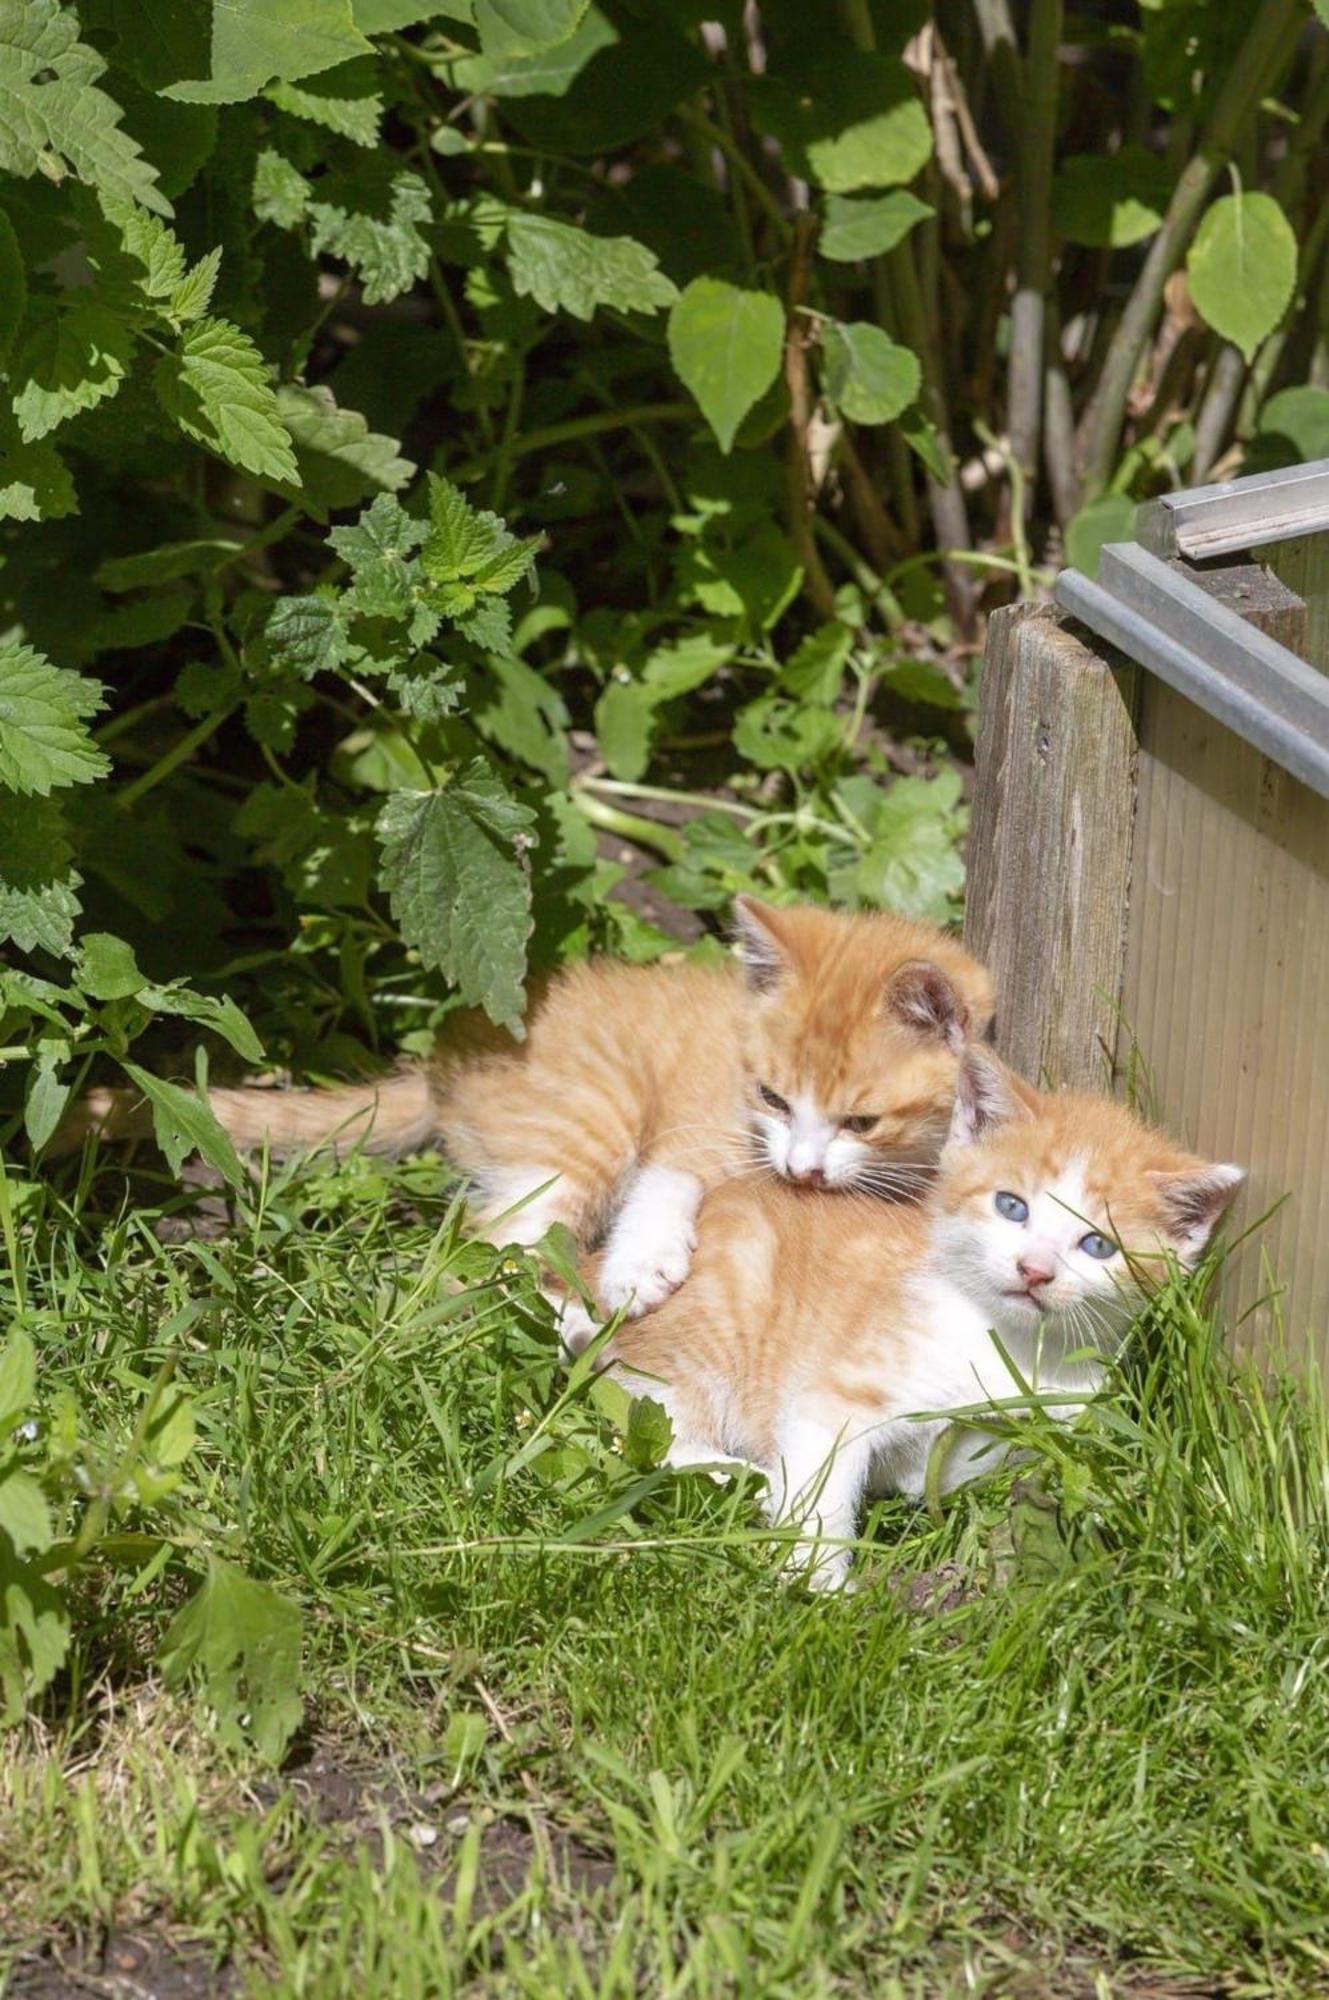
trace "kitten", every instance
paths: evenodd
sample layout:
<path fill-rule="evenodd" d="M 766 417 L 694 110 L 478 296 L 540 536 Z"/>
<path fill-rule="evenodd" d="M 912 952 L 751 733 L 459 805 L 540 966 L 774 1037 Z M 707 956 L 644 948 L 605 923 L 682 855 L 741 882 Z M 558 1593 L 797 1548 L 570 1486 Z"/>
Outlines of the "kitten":
<path fill-rule="evenodd" d="M 558 974 L 533 1009 L 524 1043 L 478 1056 L 441 1046 L 432 1064 L 365 1087 L 328 1091 L 215 1090 L 211 1105 L 237 1144 L 290 1150 L 356 1140 L 378 1151 L 407 1152 L 437 1139 L 475 1186 L 477 1223 L 495 1241 L 531 1245 L 560 1222 L 586 1247 L 608 1229 L 597 1292 L 605 1309 L 643 1311 L 661 1302 L 685 1278 L 693 1252 L 695 1217 L 705 1188 L 764 1165 L 790 1180 L 821 1187 L 898 1193 L 921 1187 L 946 1136 L 962 1052 L 992 1017 L 991 983 L 984 968 L 936 926 L 888 914 L 844 914 L 808 907 L 775 908 L 741 896 L 737 905 L 739 964 L 631 966 L 596 960 Z M 81 1129 L 100 1121 L 118 1135 L 132 1129 L 132 1093 L 101 1092 L 85 1102 Z"/>
<path fill-rule="evenodd" d="M 1241 1169 L 1187 1156 L 1116 1102 L 1089 1095 L 1038 1093 L 975 1050 L 965 1059 L 952 1127 L 933 1192 L 924 1205 L 834 1201 L 767 1182 L 734 1182 L 707 1196 L 698 1258 L 686 1287 L 647 1319 L 620 1329 L 611 1342 L 613 1369 L 631 1389 L 664 1402 L 674 1424 L 673 1463 L 754 1462 L 769 1480 L 771 1517 L 800 1523 L 814 1585 L 835 1588 L 847 1578 L 848 1552 L 826 1544 L 853 1538 L 862 1498 L 870 1489 L 923 1497 L 931 1450 L 948 1427 L 944 1415 L 916 1422 L 916 1415 L 1022 1400 L 1020 1382 L 1062 1401 L 1052 1413 L 1070 1418 L 1102 1378 L 1102 1357 L 1112 1355 L 1170 1256 L 1193 1267 L 1243 1178 Z M 994 1465 L 993 1433 L 970 1427 L 953 1434 L 940 1471 L 944 1491 Z"/>

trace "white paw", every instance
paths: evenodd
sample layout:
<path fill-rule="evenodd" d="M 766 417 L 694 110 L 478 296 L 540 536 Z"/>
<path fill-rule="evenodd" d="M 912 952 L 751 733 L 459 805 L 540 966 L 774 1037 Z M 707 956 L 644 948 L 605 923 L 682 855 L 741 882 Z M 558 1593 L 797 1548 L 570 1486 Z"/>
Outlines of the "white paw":
<path fill-rule="evenodd" d="M 579 1298 L 568 1296 L 561 1299 L 550 1298 L 555 1310 L 555 1322 L 560 1342 L 567 1354 L 574 1357 L 582 1353 L 600 1331 L 601 1325 Z"/>
<path fill-rule="evenodd" d="M 851 1574 L 849 1553 L 842 1550 L 827 1551 L 822 1545 L 812 1544 L 800 1551 L 796 1566 L 807 1589 L 820 1594 L 850 1593 L 857 1587 Z"/>
<path fill-rule="evenodd" d="M 597 1290 L 602 1303 L 610 1312 L 623 1310 L 635 1318 L 663 1303 L 686 1279 L 697 1241 L 692 1223 L 661 1216 L 655 1226 L 639 1226 L 631 1233 L 612 1239 L 602 1264 Z"/>

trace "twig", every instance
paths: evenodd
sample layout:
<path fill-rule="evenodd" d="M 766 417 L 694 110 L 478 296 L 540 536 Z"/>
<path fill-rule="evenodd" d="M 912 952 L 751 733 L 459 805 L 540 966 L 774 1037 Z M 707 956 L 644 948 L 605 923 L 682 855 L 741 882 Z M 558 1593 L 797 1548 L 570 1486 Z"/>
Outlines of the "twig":
<path fill-rule="evenodd" d="M 835 616 L 835 591 L 815 543 L 811 518 L 815 502 L 809 467 L 809 430 L 812 408 L 807 351 L 809 341 L 815 336 L 813 324 L 799 311 L 806 295 L 817 222 L 807 212 L 796 217 L 787 288 L 787 329 L 784 353 L 784 375 L 790 403 L 789 428 L 785 465 L 786 522 L 796 554 L 803 568 L 806 593 L 823 620 Z"/>
<path fill-rule="evenodd" d="M 1020 222 L 1017 253 L 1017 283 L 1011 306 L 1007 425 L 1012 455 L 1021 470 L 1030 499 L 1037 479 L 1044 386 L 1046 342 L 1046 301 L 1051 271 L 1051 193 L 1063 11 L 1062 0 L 1031 0 L 1027 54 L 1022 68 L 1021 131 L 1018 159 Z"/>

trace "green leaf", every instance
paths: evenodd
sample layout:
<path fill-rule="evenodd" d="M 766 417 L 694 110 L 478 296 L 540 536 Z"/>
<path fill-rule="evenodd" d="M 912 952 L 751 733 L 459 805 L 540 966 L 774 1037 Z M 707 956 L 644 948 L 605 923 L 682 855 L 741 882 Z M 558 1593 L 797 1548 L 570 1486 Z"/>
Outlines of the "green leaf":
<path fill-rule="evenodd" d="M 529 55 L 480 55 L 463 57 L 453 64 L 450 77 L 459 91 L 502 98 L 563 97 L 596 53 L 618 42 L 618 33 L 598 6 L 590 5 L 574 34 L 554 46 Z"/>
<path fill-rule="evenodd" d="M 474 17 L 484 52 L 491 56 L 530 56 L 564 43 L 574 34 L 587 10 L 588 0 L 475 0 Z"/>
<path fill-rule="evenodd" d="M 796 774 L 816 766 L 840 749 L 844 739 L 844 722 L 829 710 L 767 694 L 742 709 L 734 726 L 734 743 L 739 755 L 762 770 L 783 769 Z"/>
<path fill-rule="evenodd" d="M 905 64 L 895 57 L 852 50 L 832 40 L 822 52 L 804 56 L 796 88 L 775 78 L 764 78 L 750 91 L 754 119 L 758 126 L 779 140 L 792 170 L 834 194 L 906 183 L 924 166 L 932 152 L 932 131 L 917 82 Z"/>
<path fill-rule="evenodd" d="M 0 1541 L 0 1725 L 12 1726 L 22 1718 L 30 1702 L 51 1683 L 64 1661 L 70 1638 L 70 1621 L 65 1601 L 36 1568 L 13 1555 L 6 1541 Z"/>
<path fill-rule="evenodd" d="M 688 285 L 671 310 L 668 329 L 669 353 L 677 374 L 697 400 L 723 451 L 729 451 L 742 420 L 776 379 L 781 365 L 786 317 L 781 302 L 769 293 L 746 290 L 722 280 L 701 276 Z"/>
<path fill-rule="evenodd" d="M 165 1635 L 159 1658 L 167 1686 L 177 1687 L 194 1671 L 201 1675 L 208 1700 L 216 1713 L 220 1740 L 235 1747 L 249 1738 L 269 1761 L 278 1763 L 302 1719 L 301 1684 L 302 1619 L 299 1608 L 281 1593 L 220 1558 L 209 1557 L 206 1577 L 195 1595 L 179 1611 Z"/>
<path fill-rule="evenodd" d="M 273 80 L 292 81 L 320 72 L 372 51 L 372 45 L 354 24 L 350 0 L 261 0 L 212 0 L 210 75 L 206 80 L 178 82 L 162 91 L 166 97 L 194 103 L 234 104 L 253 97 Z"/>
<path fill-rule="evenodd" d="M 110 761 L 92 743 L 84 721 L 103 706 L 102 684 L 55 666 L 32 647 L 10 643 L 0 644 L 0 783 L 13 791 L 46 795 L 55 787 L 86 783 L 107 773 Z"/>
<path fill-rule="evenodd" d="M 288 230 L 296 227 L 307 215 L 311 192 L 310 185 L 294 166 L 273 148 L 259 151 L 255 164 L 253 187 L 253 206 L 258 219 Z"/>
<path fill-rule="evenodd" d="M 329 177 L 317 184 L 317 195 L 308 202 L 312 253 L 337 257 L 348 263 L 361 282 L 364 304 L 386 303 L 407 291 L 428 272 L 429 246 L 417 225 L 432 219 L 428 184 L 411 170 L 392 167 L 386 158 L 366 162 L 353 179 Z"/>
<path fill-rule="evenodd" d="M 62 808 L 56 799 L 18 798 L 13 792 L 0 792 L 0 942 L 12 942 L 21 952 L 44 950 L 55 956 L 68 956 L 72 950 L 73 928 L 80 911 L 79 890 L 83 879 L 72 864 L 72 849 Z"/>
<path fill-rule="evenodd" d="M 1267 401 L 1260 410 L 1257 427 L 1261 440 L 1286 440 L 1292 447 L 1296 458 L 1303 462 L 1329 457 L 1329 389 L 1311 385 L 1303 385 L 1282 390 Z"/>
<path fill-rule="evenodd" d="M 10 363 L 10 383 L 20 436 L 27 442 L 42 438 L 68 419 L 115 394 L 125 374 L 134 344 L 128 328 L 111 312 L 95 302 L 63 306 L 45 298 L 34 300 Z"/>
<path fill-rule="evenodd" d="M 93 48 L 79 40 L 79 17 L 56 0 L 0 0 L 0 171 L 26 178 L 38 173 L 57 180 L 67 171 L 93 186 L 163 213 L 171 212 L 156 186 L 157 172 L 121 125 L 121 107 L 96 84 L 107 64 Z"/>
<path fill-rule="evenodd" d="M 15 1467 L 6 1474 L 0 1472 L 0 1531 L 7 1535 L 15 1553 L 20 1557 L 33 1553 L 43 1553 L 51 1544 L 54 1538 L 50 1511 L 40 1486 L 30 1473 Z"/>
<path fill-rule="evenodd" d="M 858 423 L 875 424 L 892 421 L 916 401 L 921 385 L 921 364 L 911 350 L 896 343 L 879 327 L 869 322 L 828 322 L 822 330 L 827 364 L 827 386 L 832 399 L 843 414 Z"/>
<path fill-rule="evenodd" d="M 469 1004 L 479 1004 L 499 1024 L 518 1028 L 523 1006 L 526 945 L 532 926 L 530 887 L 525 855 L 535 814 L 512 799 L 486 765 L 477 758 L 443 791 L 397 791 L 385 801 L 376 826 L 382 850 L 381 876 L 402 934 L 428 968 L 439 968 Z"/>
<path fill-rule="evenodd" d="M 77 503 L 72 480 L 56 449 L 48 441 L 26 442 L 20 436 L 11 410 L 0 408 L 0 517 L 23 521 L 43 521 L 59 519 L 76 511 Z"/>
<path fill-rule="evenodd" d="M 853 644 L 853 633 L 850 626 L 833 620 L 807 636 L 782 668 L 779 679 L 781 687 L 797 698 L 825 707 L 830 707 L 838 696 Z"/>
<path fill-rule="evenodd" d="M 171 293 L 166 308 L 166 316 L 177 328 L 200 318 L 206 313 L 214 291 L 221 263 L 221 250 L 218 246 L 198 261 Z"/>
<path fill-rule="evenodd" d="M 202 319 L 184 333 L 176 350 L 161 360 L 154 376 L 162 406 L 187 434 L 230 463 L 262 477 L 298 484 L 299 475 L 288 432 L 280 419 L 277 401 L 261 356 L 249 337 L 224 319 Z"/>
<path fill-rule="evenodd" d="M 531 570 L 540 544 L 540 537 L 519 541 L 496 515 L 475 509 L 458 487 L 432 473 L 429 478 L 430 527 L 420 552 L 420 565 L 431 587 L 424 594 L 428 603 L 453 618 L 470 611 L 480 594 L 506 594 Z"/>
<path fill-rule="evenodd" d="M 174 1176 L 178 1176 L 185 1157 L 195 1151 L 232 1185 L 242 1185 L 245 1171 L 229 1137 L 206 1102 L 193 1091 L 161 1079 L 126 1061 L 122 1066 L 152 1107 L 155 1138 Z"/>
<path fill-rule="evenodd" d="M 25 312 L 27 297 L 26 277 L 19 243 L 7 215 L 0 208 L 0 369 L 4 364 Z"/>
<path fill-rule="evenodd" d="M 372 59 L 364 58 L 345 63 L 304 84 L 280 83 L 271 86 L 266 94 L 286 114 L 312 122 L 366 149 L 378 145 L 385 104 L 379 85 L 378 64 Z"/>
<path fill-rule="evenodd" d="M 838 788 L 849 810 L 868 828 L 871 844 L 852 867 L 832 874 L 830 889 L 836 901 L 889 908 L 900 913 L 945 923 L 952 917 L 965 880 L 958 843 L 963 827 L 958 774 L 950 770 L 934 778 L 896 777 L 886 789 L 870 778 L 847 780 Z"/>
<path fill-rule="evenodd" d="M 653 732 L 655 703 L 648 692 L 638 682 L 611 680 L 597 700 L 594 716 L 596 738 L 611 774 L 616 779 L 634 781 L 640 778 L 648 766 Z"/>
<path fill-rule="evenodd" d="M 673 282 L 660 270 L 655 253 L 629 237 L 599 237 L 545 215 L 515 211 L 507 219 L 508 271 L 518 297 L 532 297 L 546 313 L 561 310 L 588 321 L 599 306 L 651 314 L 670 304 L 679 296 Z"/>
<path fill-rule="evenodd" d="M 90 997 L 100 1000 L 113 1000 L 134 997 L 150 982 L 138 966 L 132 947 L 125 941 L 109 933 L 89 932 L 81 940 L 77 982 Z"/>
<path fill-rule="evenodd" d="M 1106 544 L 1131 539 L 1137 504 L 1125 494 L 1107 493 L 1089 502 L 1068 522 L 1065 533 L 1065 553 L 1068 564 L 1092 579 L 1097 576 L 1101 550 Z"/>
<path fill-rule="evenodd" d="M 154 1013 L 182 1017 L 209 1027 L 225 1039 L 247 1062 L 258 1063 L 263 1060 L 264 1050 L 251 1025 L 234 1000 L 228 995 L 221 997 L 197 993 L 177 981 L 167 986 L 145 984 L 139 994 L 140 1001 Z"/>
<path fill-rule="evenodd" d="M 378 492 L 396 492 L 409 482 L 416 469 L 413 463 L 398 455 L 397 440 L 371 430 L 365 418 L 354 410 L 339 408 L 329 387 L 282 386 L 277 391 L 277 412 L 294 445 L 299 474 L 299 489 L 304 505 L 317 519 L 370 499 Z"/>
<path fill-rule="evenodd" d="M 213 537 L 170 542 L 129 556 L 106 559 L 96 570 L 94 580 L 102 590 L 115 593 L 133 590 L 195 574 L 202 574 L 227 557 L 238 552 L 244 544 L 232 539 Z"/>
<path fill-rule="evenodd" d="M 0 1352 L 0 1435 L 7 1435 L 25 1417 L 34 1397 L 36 1382 L 36 1354 L 31 1338 L 23 1328 L 15 1325 Z"/>
<path fill-rule="evenodd" d="M 673 1440 L 673 1427 L 665 1405 L 647 1396 L 639 1396 L 632 1399 L 624 1435 L 624 1458 L 633 1469 L 643 1473 L 663 1463 Z"/>
<path fill-rule="evenodd" d="M 1152 235 L 1160 225 L 1173 189 L 1173 175 L 1166 161 L 1141 146 L 1125 146 L 1114 154 L 1073 155 L 1063 161 L 1053 182 L 1052 207 L 1054 229 L 1066 240 L 1093 247 L 1121 249 Z"/>
<path fill-rule="evenodd" d="M 1214 330 L 1237 346 L 1249 362 L 1263 339 L 1277 327 L 1291 301 L 1296 281 L 1298 251 L 1295 233 L 1277 202 L 1269 194 L 1251 193 L 1224 197 L 1211 206 L 1200 224 L 1186 261 L 1192 300 L 1197 310 Z"/>
<path fill-rule="evenodd" d="M 346 659 L 349 642 L 341 612 L 335 598 L 315 594 L 277 598 L 262 634 L 273 664 L 297 673 L 302 679 L 311 680 L 320 672 L 333 671 Z"/>
<path fill-rule="evenodd" d="M 883 196 L 854 198 L 831 194 L 826 202 L 825 218 L 816 244 L 820 254 L 831 261 L 854 262 L 882 255 L 899 244 L 918 222 L 932 216 L 934 210 L 906 189 L 897 189 Z"/>
<path fill-rule="evenodd" d="M 24 1128 L 35 1151 L 40 1151 L 50 1138 L 58 1125 L 71 1093 L 71 1082 L 62 1079 L 60 1073 L 70 1053 L 68 1042 L 51 1039 L 38 1043 L 37 1058 L 31 1069 L 24 1104 Z"/>
<path fill-rule="evenodd" d="M 330 545 L 351 567 L 353 582 L 348 601 L 352 609 L 368 617 L 409 618 L 417 600 L 418 564 L 412 557 L 425 535 L 424 525 L 411 517 L 391 495 L 380 495 L 351 526 L 333 529 L 327 537 Z"/>

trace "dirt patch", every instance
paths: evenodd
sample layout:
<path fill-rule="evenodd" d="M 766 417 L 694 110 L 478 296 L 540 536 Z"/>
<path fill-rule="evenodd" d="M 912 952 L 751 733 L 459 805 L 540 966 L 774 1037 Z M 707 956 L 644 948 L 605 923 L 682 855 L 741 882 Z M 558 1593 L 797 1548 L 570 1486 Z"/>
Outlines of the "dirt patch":
<path fill-rule="evenodd" d="M 6 2000 L 81 2000 L 81 1996 L 100 1995 L 109 2000 L 224 2000 L 242 1990 L 239 1971 L 229 1966 L 216 1967 L 209 1954 L 162 1931 L 109 1934 L 96 1954 L 85 1954 L 51 1945 L 18 1958 L 11 1971 Z"/>

